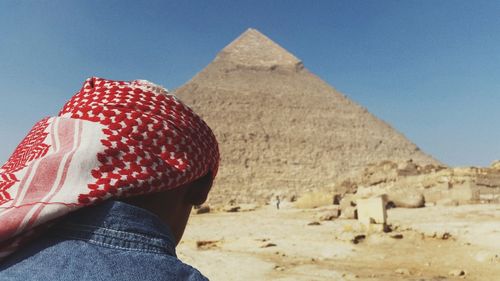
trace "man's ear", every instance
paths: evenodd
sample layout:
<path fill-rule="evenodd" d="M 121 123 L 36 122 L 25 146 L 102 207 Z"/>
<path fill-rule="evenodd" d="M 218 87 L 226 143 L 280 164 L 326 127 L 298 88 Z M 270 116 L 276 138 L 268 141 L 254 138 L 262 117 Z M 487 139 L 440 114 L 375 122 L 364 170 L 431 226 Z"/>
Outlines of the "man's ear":
<path fill-rule="evenodd" d="M 211 171 L 204 176 L 198 179 L 193 182 L 187 187 L 187 191 L 185 199 L 187 204 L 194 205 L 201 205 L 207 200 L 208 194 L 211 189 L 213 182 Z"/>

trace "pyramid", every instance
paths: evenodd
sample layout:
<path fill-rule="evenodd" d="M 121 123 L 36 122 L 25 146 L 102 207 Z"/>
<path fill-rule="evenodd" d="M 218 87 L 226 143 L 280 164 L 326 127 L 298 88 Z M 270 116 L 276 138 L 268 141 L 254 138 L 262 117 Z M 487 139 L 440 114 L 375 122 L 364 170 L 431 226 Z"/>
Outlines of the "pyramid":
<path fill-rule="evenodd" d="M 336 188 L 340 180 L 362 170 L 369 164 L 389 160 L 403 163 L 410 160 L 421 165 L 440 163 L 424 153 L 414 144 L 386 123 L 376 117 L 307 70 L 299 59 L 255 29 L 249 29 L 224 48 L 209 65 L 184 85 L 175 90 L 175 94 L 200 114 L 212 128 L 220 144 L 221 156 L 221 166 L 210 200 L 214 203 L 222 203 L 232 200 L 243 202 L 263 202 L 276 195 L 289 196 L 299 196 L 305 192 L 331 190 Z"/>

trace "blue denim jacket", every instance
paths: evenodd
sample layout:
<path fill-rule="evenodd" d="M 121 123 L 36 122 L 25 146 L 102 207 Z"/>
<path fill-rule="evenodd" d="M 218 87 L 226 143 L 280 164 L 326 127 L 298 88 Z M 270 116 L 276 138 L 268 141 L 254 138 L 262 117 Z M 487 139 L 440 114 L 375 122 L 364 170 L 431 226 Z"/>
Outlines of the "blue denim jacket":
<path fill-rule="evenodd" d="M 47 280 L 84 280 L 88 281 L 101 280 L 111 281 L 118 280 L 122 281 L 143 280 L 208 280 L 197 270 L 183 263 L 176 257 L 174 240 L 167 226 L 155 215 L 143 209 L 118 201 L 108 201 L 98 206 L 82 209 L 69 216 L 57 224 L 41 237 L 18 251 L 0 264 L 0 280 L 4 281 Z"/>

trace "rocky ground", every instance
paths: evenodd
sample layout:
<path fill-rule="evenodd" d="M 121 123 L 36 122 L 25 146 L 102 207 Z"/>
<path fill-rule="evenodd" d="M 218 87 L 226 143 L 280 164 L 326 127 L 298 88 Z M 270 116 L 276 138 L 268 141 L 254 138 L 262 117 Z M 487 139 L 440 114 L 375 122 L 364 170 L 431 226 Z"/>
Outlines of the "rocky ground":
<path fill-rule="evenodd" d="M 183 240 L 178 248 L 178 255 L 184 261 L 196 267 L 212 280 L 464 280 L 499 280 L 500 272 L 500 204 L 483 205 L 439 206 L 411 209 L 397 208 L 388 210 L 388 221 L 393 231 L 383 232 L 375 227 L 367 230 L 355 220 L 339 219 L 324 221 L 319 219 L 319 214 L 324 213 L 325 209 L 298 209 L 291 206 L 284 206 L 279 210 L 272 206 L 267 206 L 253 210 L 245 207 L 237 212 L 214 212 L 192 215 Z"/>

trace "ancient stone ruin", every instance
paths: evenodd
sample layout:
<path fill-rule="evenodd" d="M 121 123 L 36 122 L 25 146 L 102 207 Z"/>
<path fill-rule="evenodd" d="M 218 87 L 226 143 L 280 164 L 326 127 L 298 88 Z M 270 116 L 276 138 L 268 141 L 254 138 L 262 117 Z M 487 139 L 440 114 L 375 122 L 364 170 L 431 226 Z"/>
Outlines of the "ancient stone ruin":
<path fill-rule="evenodd" d="M 430 165 L 422 166 L 409 161 L 403 165 L 390 161 L 383 162 L 369 165 L 360 173 L 339 183 L 338 190 L 353 194 L 351 200 L 386 194 L 388 198 L 389 205 L 395 207 L 405 207 L 409 208 L 422 207 L 426 205 L 455 205 L 473 203 L 493 203 L 500 202 L 500 170 L 494 164 L 490 167 L 463 167 L 449 168 L 442 166 Z"/>
<path fill-rule="evenodd" d="M 418 165 L 439 165 L 438 161 L 423 152 L 414 144 L 393 128 L 307 70 L 299 59 L 255 29 L 249 29 L 222 50 L 210 64 L 186 84 L 174 92 L 203 117 L 213 129 L 220 143 L 222 158 L 219 175 L 210 199 L 211 203 L 221 203 L 233 200 L 241 202 L 256 201 L 262 203 L 279 194 L 283 199 L 317 190 L 332 190 L 338 181 L 363 170 L 369 164 L 389 160 L 402 164 L 411 159 Z"/>

